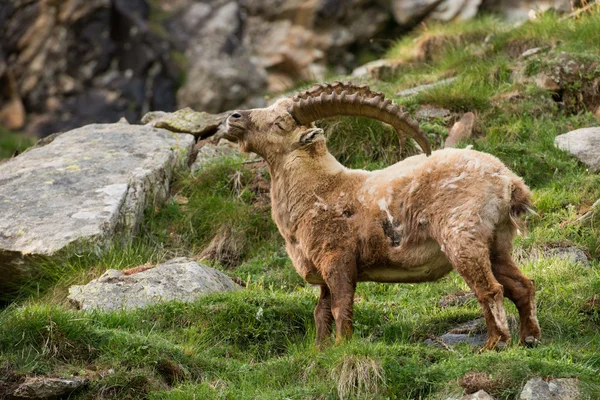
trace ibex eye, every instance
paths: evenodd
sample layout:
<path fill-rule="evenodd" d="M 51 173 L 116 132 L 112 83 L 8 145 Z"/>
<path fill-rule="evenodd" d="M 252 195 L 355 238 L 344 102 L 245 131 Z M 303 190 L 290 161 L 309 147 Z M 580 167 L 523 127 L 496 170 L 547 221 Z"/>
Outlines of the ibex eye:
<path fill-rule="evenodd" d="M 275 124 L 279 129 L 284 130 L 283 126 L 278 122 L 275 123 Z"/>

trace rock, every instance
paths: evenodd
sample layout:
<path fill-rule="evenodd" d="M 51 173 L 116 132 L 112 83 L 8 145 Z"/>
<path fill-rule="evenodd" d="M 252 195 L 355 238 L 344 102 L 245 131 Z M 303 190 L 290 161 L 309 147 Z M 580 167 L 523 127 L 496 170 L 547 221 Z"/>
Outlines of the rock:
<path fill-rule="evenodd" d="M 545 48 L 539 47 L 534 47 L 536 48 L 531 48 L 523 52 L 519 57 L 522 58 L 526 58 L 539 53 Z"/>
<path fill-rule="evenodd" d="M 538 11 L 538 13 L 553 9 L 560 12 L 567 12 L 571 10 L 571 0 L 506 0 L 502 1 L 488 0 L 484 0 L 480 9 L 481 12 L 489 12 L 498 14 L 510 22 L 516 22 L 527 21 L 532 10 Z"/>
<path fill-rule="evenodd" d="M 185 258 L 175 258 L 153 268 L 129 275 L 125 275 L 122 271 L 109 269 L 100 277 L 83 286 L 76 285 L 69 288 L 68 300 L 79 309 L 85 310 L 94 309 L 114 310 L 121 309 L 134 309 L 144 307 L 155 303 L 175 300 L 185 302 L 191 302 L 204 295 L 217 292 L 231 291 L 241 289 L 233 280 L 219 271 Z"/>
<path fill-rule="evenodd" d="M 494 398 L 485 391 L 484 390 L 480 390 L 476 392 L 468 395 L 467 395 L 462 398 L 462 400 L 494 400 Z"/>
<path fill-rule="evenodd" d="M 545 248 L 542 254 L 547 257 L 556 257 L 564 259 L 568 259 L 574 263 L 578 263 L 584 266 L 589 266 L 590 264 L 587 256 L 583 250 L 579 248 L 571 246 L 566 247 Z"/>
<path fill-rule="evenodd" d="M 512 73 L 512 80 L 522 85 L 529 85 L 533 84 L 543 89 L 553 93 L 553 98 L 563 108 L 570 112 L 577 113 L 581 111 L 583 105 L 592 112 L 600 105 L 600 92 L 598 88 L 600 84 L 600 61 L 591 61 L 580 55 L 563 52 L 558 53 L 550 51 L 548 52 L 539 52 L 526 58 L 519 58 Z"/>
<path fill-rule="evenodd" d="M 265 105 L 261 95 L 266 89 L 266 72 L 251 61 L 249 50 L 243 45 L 244 21 L 244 11 L 236 1 L 230 1 L 225 3 L 221 1 L 209 6 L 205 4 L 192 6 L 203 8 L 190 16 L 185 9 L 169 26 L 177 24 L 187 48 L 185 53 L 189 63 L 186 80 L 177 95 L 179 106 L 188 107 L 212 113 L 216 113 L 243 105 L 247 108 Z"/>
<path fill-rule="evenodd" d="M 567 151 L 588 167 L 591 172 L 596 172 L 600 171 L 600 127 L 592 127 L 590 128 L 581 128 L 556 137 L 554 143 L 559 149 Z"/>
<path fill-rule="evenodd" d="M 277 92 L 288 90 L 299 81 L 324 79 L 328 64 L 340 67 L 343 73 L 356 66 L 356 57 L 350 47 L 360 44 L 362 48 L 377 47 L 369 42 L 384 31 L 388 24 L 390 17 L 385 5 L 375 0 L 367 0 L 342 2 L 326 0 L 307 1 L 299 0 L 283 1 L 277 0 L 216 0 L 208 2 L 181 1 L 179 9 L 173 12 L 171 2 L 163 0 L 158 2 L 164 10 L 167 6 L 172 14 L 167 20 L 166 28 L 186 55 L 187 63 L 186 81 L 178 94 L 179 105 L 214 113 L 241 107 L 245 108 L 262 106 L 265 102 L 263 95 L 266 91 Z"/>
<path fill-rule="evenodd" d="M 218 114 L 212 114 L 205 112 L 199 112 L 195 111 L 190 108 L 186 108 L 172 113 L 158 112 L 151 112 L 145 115 L 141 121 L 144 124 L 158 128 L 163 128 L 173 132 L 189 133 L 198 138 L 209 136 L 218 131 L 221 126 L 225 121 L 231 112 L 226 112 Z"/>
<path fill-rule="evenodd" d="M 535 77 L 534 81 L 539 88 L 553 92 L 557 92 L 561 89 L 561 85 L 557 83 L 556 79 L 549 75 L 541 73 Z"/>
<path fill-rule="evenodd" d="M 382 59 L 376 60 L 363 65 L 353 70 L 352 76 L 358 78 L 367 78 L 379 80 L 383 80 L 388 79 L 396 75 L 402 65 L 403 64 L 389 60 Z"/>
<path fill-rule="evenodd" d="M 40 255 L 50 256 L 70 245 L 103 244 L 119 231 L 129 234 L 136 233 L 146 207 L 159 204 L 167 198 L 171 178 L 176 169 L 185 168 L 194 142 L 193 136 L 149 127 L 118 123 L 89 125 L 57 136 L 45 146 L 34 148 L 0 165 L 0 179 L 3 189 L 0 193 L 0 274 L 4 277 L 0 283 L 0 294 L 9 277 L 16 279 L 19 275 L 34 272 L 27 261 L 32 257 Z"/>
<path fill-rule="evenodd" d="M 463 20 L 473 19 L 477 14 L 482 1 L 483 0 L 445 0 L 437 7 L 433 11 L 429 17 L 433 19 L 442 21 Z"/>
<path fill-rule="evenodd" d="M 478 319 L 471 320 L 461 324 L 452 329 L 447 333 L 451 334 L 478 334 L 486 332 L 486 326 L 484 318 L 476 318 Z"/>
<path fill-rule="evenodd" d="M 448 148 L 456 147 L 459 142 L 469 139 L 472 136 L 475 124 L 475 116 L 472 112 L 468 112 L 462 115 L 460 120 L 455 123 L 451 129 L 443 147 Z"/>
<path fill-rule="evenodd" d="M 171 110 L 175 108 L 175 92 L 180 73 L 171 58 L 174 49 L 169 40 L 161 37 L 148 26 L 149 8 L 146 1 L 104 0 L 83 1 L 73 0 L 58 1 L 40 0 L 3 0 L 0 13 L 0 49 L 8 63 L 5 73 L 14 76 L 17 92 L 29 116 L 25 131 L 42 136 L 59 131 L 64 131 L 90 123 L 113 122 L 124 116 L 131 121 L 138 121 L 142 114 L 152 109 Z"/>
<path fill-rule="evenodd" d="M 579 390 L 579 380 L 575 378 L 563 378 L 546 381 L 539 377 L 535 377 L 527 381 L 519 396 L 519 400 L 576 400 L 581 398 Z"/>
<path fill-rule="evenodd" d="M 10 398 L 13 399 L 36 399 L 40 400 L 45 399 L 54 399 L 61 398 L 69 395 L 78 389 L 82 388 L 86 383 L 86 379 L 77 377 L 68 379 L 41 377 L 28 377 L 24 382 L 20 384 L 16 390 L 12 394 Z"/>
<path fill-rule="evenodd" d="M 419 120 L 440 119 L 444 119 L 448 118 L 452 115 L 450 110 L 443 108 L 431 105 L 420 105 L 417 109 L 415 113 L 415 118 Z"/>
<path fill-rule="evenodd" d="M 398 92 L 394 95 L 401 97 L 407 97 L 416 95 L 421 92 L 434 88 L 452 83 L 457 78 L 453 77 L 451 78 L 447 78 L 431 84 L 422 85 L 420 86 L 404 90 Z"/>
<path fill-rule="evenodd" d="M 463 323 L 452 329 L 447 333 L 439 337 L 439 340 L 449 346 L 461 343 L 467 343 L 476 346 L 483 346 L 487 341 L 486 325 L 483 318 L 479 318 L 474 320 Z M 431 345 L 440 345 L 433 340 L 428 339 L 424 342 Z"/>
<path fill-rule="evenodd" d="M 456 344 L 465 343 L 474 346 L 482 346 L 486 343 L 487 339 L 487 334 L 478 334 L 474 335 L 464 334 L 454 334 L 446 333 L 438 338 L 445 344 L 451 346 Z M 424 343 L 431 345 L 440 345 L 437 343 L 434 340 L 428 339 Z"/>

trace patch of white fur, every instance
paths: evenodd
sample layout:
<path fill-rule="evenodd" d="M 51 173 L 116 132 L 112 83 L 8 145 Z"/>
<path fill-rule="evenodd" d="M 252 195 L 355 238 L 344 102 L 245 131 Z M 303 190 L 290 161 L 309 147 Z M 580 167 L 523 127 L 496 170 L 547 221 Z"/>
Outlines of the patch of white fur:
<path fill-rule="evenodd" d="M 447 187 L 452 188 L 452 189 L 457 187 L 454 183 L 459 181 L 467 177 L 469 175 L 465 172 L 462 172 L 461 174 L 453 178 L 446 179 L 440 182 L 440 187 L 443 188 Z"/>
<path fill-rule="evenodd" d="M 389 210 L 389 199 L 385 198 L 380 198 L 377 202 L 377 204 L 381 210 L 385 212 L 390 223 L 393 223 L 393 218 Z"/>
<path fill-rule="evenodd" d="M 498 307 L 495 301 L 490 301 L 488 305 L 492 315 L 493 316 L 497 326 L 504 331 L 508 331 L 508 326 L 505 311 L 503 307 Z"/>

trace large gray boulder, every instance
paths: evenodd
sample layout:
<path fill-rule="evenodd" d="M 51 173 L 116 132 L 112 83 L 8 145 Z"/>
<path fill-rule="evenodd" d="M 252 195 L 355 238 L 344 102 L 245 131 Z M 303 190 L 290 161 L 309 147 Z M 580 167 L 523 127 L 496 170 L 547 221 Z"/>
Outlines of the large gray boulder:
<path fill-rule="evenodd" d="M 554 142 L 557 147 L 570 153 L 589 168 L 590 172 L 596 172 L 600 171 L 600 127 L 592 127 L 579 129 L 557 136 Z"/>
<path fill-rule="evenodd" d="M 194 136 L 151 127 L 122 124 L 89 125 L 60 135 L 47 145 L 33 149 L 0 165 L 0 277 L 0 292 L 12 279 L 32 271 L 27 259 L 32 256 L 41 255 L 50 256 L 67 246 L 88 243 L 102 244 L 119 232 L 131 234 L 137 231 L 146 207 L 159 204 L 167 198 L 171 179 L 175 170 L 187 167 L 188 159 L 194 143 Z"/>
<path fill-rule="evenodd" d="M 141 308 L 155 303 L 176 300 L 186 302 L 190 302 L 204 295 L 211 293 L 237 290 L 241 287 L 223 273 L 214 269 L 185 258 L 176 258 L 150 269 L 130 275 L 118 270 L 108 270 L 99 278 L 83 286 L 76 285 L 69 288 L 68 300 L 79 309 L 94 309 L 115 310 L 124 308 L 129 309 Z"/>

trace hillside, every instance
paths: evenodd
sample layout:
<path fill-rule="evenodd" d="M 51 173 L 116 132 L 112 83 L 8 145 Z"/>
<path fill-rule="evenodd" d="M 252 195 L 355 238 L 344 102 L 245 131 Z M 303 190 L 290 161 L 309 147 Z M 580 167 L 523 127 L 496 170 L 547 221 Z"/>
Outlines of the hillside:
<path fill-rule="evenodd" d="M 326 399 L 345 398 L 386 399 L 454 399 L 481 389 L 498 399 L 515 399 L 529 378 L 579 378 L 582 399 L 600 399 L 600 212 L 580 221 L 600 197 L 600 176 L 553 144 L 556 136 L 573 130 L 600 125 L 600 11 L 566 19 L 550 13 L 514 28 L 490 17 L 452 25 L 428 24 L 392 45 L 384 62 L 355 77 L 330 77 L 367 83 L 409 109 L 437 149 L 444 145 L 454 124 L 470 112 L 474 119 L 472 134 L 457 143 L 495 155 L 526 181 L 534 193 L 535 214 L 526 215 L 526 231 L 516 239 L 514 254 L 524 273 L 536 281 L 536 299 L 543 340 L 536 348 L 524 348 L 513 342 L 501 351 L 477 354 L 478 346 L 440 344 L 439 337 L 458 325 L 481 317 L 481 310 L 462 279 L 454 272 L 438 282 L 417 284 L 360 283 L 357 288 L 353 340 L 318 351 L 314 348 L 313 311 L 319 292 L 296 275 L 270 214 L 269 177 L 265 163 L 233 152 L 212 159 L 196 173 L 177 176 L 166 205 L 147 210 L 139 234 L 114 242 L 108 250 L 74 249 L 35 262 L 42 273 L 0 311 L 0 384 L 0 397 L 29 375 L 88 378 L 87 387 L 71 395 L 71 399 L 214 399 Z M 162 262 L 175 256 L 206 257 L 211 266 L 244 283 L 245 290 L 206 296 L 192 303 L 167 302 L 136 311 L 85 312 L 72 309 L 65 297 L 70 285 L 87 283 L 109 269 L 125 269 Z M 341 118 L 322 122 L 331 152 L 348 168 L 378 169 L 416 152 L 412 143 L 400 152 L 394 132 L 376 121 L 357 118 Z M 454 78 L 409 96 L 403 90 Z M 565 248 L 583 253 L 583 261 L 560 256 Z M 27 146 L 11 136 L 1 148 Z M 512 302 L 504 301 L 513 321 L 517 314 Z"/>

